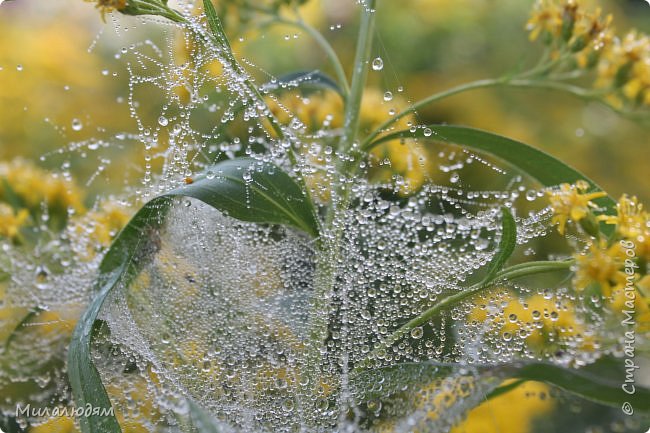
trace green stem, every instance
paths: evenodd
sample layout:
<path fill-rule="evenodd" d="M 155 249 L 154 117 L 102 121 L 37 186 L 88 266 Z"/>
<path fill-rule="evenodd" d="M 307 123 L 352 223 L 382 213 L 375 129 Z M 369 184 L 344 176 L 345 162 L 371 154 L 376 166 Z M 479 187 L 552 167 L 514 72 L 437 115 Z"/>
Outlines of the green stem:
<path fill-rule="evenodd" d="M 413 113 L 422 107 L 432 103 L 463 92 L 476 89 L 496 86 L 504 83 L 508 78 L 500 78 L 496 79 L 487 79 L 479 80 L 463 84 L 435 94 L 414 103 L 404 110 L 384 122 L 369 135 L 365 139 L 361 146 L 361 149 L 366 149 L 370 143 L 390 126 L 406 116 Z"/>
<path fill-rule="evenodd" d="M 369 150 L 374 140 L 389 127 L 402 118 L 416 111 L 420 108 L 427 105 L 457 94 L 476 89 L 501 86 L 509 86 L 513 87 L 545 89 L 561 91 L 583 98 L 590 99 L 598 96 L 600 92 L 587 89 L 574 85 L 560 82 L 538 79 L 528 79 L 505 77 L 479 80 L 463 84 L 432 95 L 413 104 L 409 107 L 386 121 L 371 133 L 363 142 L 360 147 L 363 151 Z"/>
<path fill-rule="evenodd" d="M 363 11 L 360 27 L 359 37 L 357 41 L 356 52 L 350 92 L 345 111 L 344 122 L 343 135 L 341 139 L 342 151 L 342 155 L 348 155 L 353 147 L 356 140 L 359 128 L 361 106 L 363 94 L 369 69 L 375 19 L 376 15 L 375 8 L 376 0 L 368 0 L 367 5 L 362 5 Z"/>
<path fill-rule="evenodd" d="M 309 332 L 310 349 L 309 358 L 312 374 L 318 372 L 318 365 L 321 359 L 320 349 L 323 345 L 328 333 L 328 309 L 333 295 L 336 277 L 336 267 L 341 257 L 341 241 L 343 233 L 343 228 L 340 224 L 336 225 L 337 216 L 346 210 L 349 205 L 350 189 L 345 180 L 341 181 L 337 178 L 336 182 L 344 182 L 336 188 L 337 197 L 333 197 L 331 206 L 328 210 L 325 223 L 325 229 L 321 231 L 320 248 L 320 260 L 317 265 L 311 309 Z M 344 156 L 349 154 L 358 133 L 360 106 L 368 70 L 372 41 L 372 34 L 374 27 L 376 0 L 369 0 L 370 4 L 364 7 L 357 43 L 357 49 L 351 89 L 346 103 L 344 132 L 341 143 L 343 147 L 343 162 L 339 163 L 337 172 L 342 176 L 346 174 L 344 168 L 347 163 Z"/>
<path fill-rule="evenodd" d="M 441 312 L 476 294 L 482 290 L 491 287 L 490 282 L 481 282 L 446 298 L 422 313 L 402 326 L 389 336 L 377 346 L 373 350 L 369 355 L 354 368 L 353 373 L 358 373 L 364 369 L 368 368 L 378 353 L 389 348 L 412 330 L 427 323 Z M 545 261 L 524 263 L 507 268 L 498 273 L 492 281 L 517 279 L 526 276 L 542 273 L 568 269 L 576 262 L 572 260 L 553 262 Z"/>
<path fill-rule="evenodd" d="M 346 101 L 349 96 L 350 90 L 346 73 L 340 60 L 333 47 L 321 33 L 310 25 L 301 19 L 294 21 L 279 16 L 275 16 L 272 22 L 274 22 L 297 27 L 310 35 L 322 49 L 327 56 L 333 68 L 343 92 L 344 97 Z"/>

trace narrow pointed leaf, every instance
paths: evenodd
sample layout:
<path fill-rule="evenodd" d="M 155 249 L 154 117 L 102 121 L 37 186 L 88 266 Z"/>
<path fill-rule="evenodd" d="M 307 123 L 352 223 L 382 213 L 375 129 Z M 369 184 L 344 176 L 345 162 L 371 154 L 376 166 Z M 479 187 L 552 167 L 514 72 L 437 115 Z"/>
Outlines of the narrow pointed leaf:
<path fill-rule="evenodd" d="M 488 266 L 487 272 L 481 283 L 481 287 L 490 283 L 494 279 L 496 275 L 503 267 L 512 254 L 516 245 L 516 237 L 517 229 L 515 221 L 510 210 L 506 207 L 502 207 L 502 232 L 500 241 L 495 255 L 492 259 Z"/>
<path fill-rule="evenodd" d="M 96 284 L 96 295 L 76 326 L 69 349 L 68 358 L 68 373 L 76 406 L 110 410 L 111 403 L 91 356 L 91 347 L 94 325 L 105 299 L 118 284 L 128 284 L 146 263 L 148 253 L 155 249 L 157 233 L 174 201 L 173 197 L 193 197 L 232 217 L 243 221 L 286 225 L 305 231 L 308 235 L 317 236 L 318 226 L 312 210 L 305 199 L 301 189 L 290 176 L 274 165 L 245 158 L 223 161 L 213 166 L 203 175 L 198 177 L 191 183 L 155 198 L 141 208 L 116 238 L 101 263 Z M 114 416 L 91 416 L 78 419 L 83 433 L 120 433 L 121 429 Z"/>
<path fill-rule="evenodd" d="M 594 191 L 603 191 L 598 185 L 580 172 L 550 155 L 529 145 L 489 132 L 461 126 L 441 125 L 432 125 L 428 127 L 433 135 L 419 127 L 414 133 L 409 130 L 398 131 L 381 137 L 368 145 L 364 150 L 369 150 L 384 142 L 401 138 L 443 141 L 457 144 L 469 149 L 489 154 L 515 167 L 533 178 L 544 186 L 555 186 L 562 183 L 574 183 L 579 180 L 586 180 Z M 593 201 L 604 209 L 604 213 L 615 214 L 616 203 L 611 197 L 606 196 Z M 600 225 L 603 231 L 611 230 L 611 226 Z"/>
<path fill-rule="evenodd" d="M 232 54 L 231 48 L 220 19 L 213 5 L 211 0 L 203 0 L 204 9 L 207 19 L 209 28 L 215 38 L 219 41 L 223 48 L 227 49 L 229 55 Z"/>
<path fill-rule="evenodd" d="M 492 398 L 507 393 L 524 381 L 532 381 L 543 382 L 590 401 L 605 405 L 619 408 L 626 402 L 630 403 L 636 412 L 650 413 L 650 388 L 637 383 L 634 394 L 626 394 L 621 387 L 621 379 L 626 376 L 612 377 L 621 369 L 613 368 L 612 365 L 623 365 L 623 360 L 605 356 L 593 364 L 579 369 L 561 366 L 546 362 L 527 362 L 492 365 L 475 365 L 444 363 L 433 361 L 417 363 L 405 363 L 366 371 L 351 378 L 351 387 L 361 390 L 374 380 L 380 379 L 419 386 L 418 378 L 427 381 L 445 377 L 454 372 L 463 371 L 469 372 L 481 378 L 487 373 L 489 378 L 497 376 L 504 380 L 510 378 L 519 379 L 514 383 L 495 388 L 487 397 Z M 373 391 L 368 394 L 359 394 L 366 398 L 378 398 L 382 395 Z"/>
<path fill-rule="evenodd" d="M 283 90 L 288 90 L 296 88 L 300 88 L 320 90 L 333 90 L 342 95 L 342 91 L 336 82 L 327 75 L 317 70 L 313 71 L 300 71 L 284 75 L 274 80 L 263 85 L 261 90 L 267 92 L 275 92 Z"/>

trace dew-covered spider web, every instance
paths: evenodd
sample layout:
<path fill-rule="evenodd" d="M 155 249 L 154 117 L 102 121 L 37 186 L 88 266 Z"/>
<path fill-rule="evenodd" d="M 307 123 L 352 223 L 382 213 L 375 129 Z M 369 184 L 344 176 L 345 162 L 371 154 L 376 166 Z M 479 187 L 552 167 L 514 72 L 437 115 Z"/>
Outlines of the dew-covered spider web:
<path fill-rule="evenodd" d="M 584 306 L 565 274 L 507 282 L 460 302 L 386 345 L 396 331 L 443 300 L 479 282 L 502 237 L 501 208 L 511 209 L 517 224 L 517 261 L 566 258 L 568 249 L 558 249 L 556 256 L 538 256 L 537 251 L 552 234 L 551 214 L 544 198 L 546 192 L 505 164 L 430 136 L 426 141 L 397 141 L 361 161 L 355 174 L 347 177 L 337 171 L 345 157 L 335 146 L 341 135 L 340 115 L 324 89 L 302 93 L 299 82 L 286 84 L 248 60 L 242 69 L 232 67 L 224 51 L 209 40 L 202 17 L 193 13 L 193 3 L 180 5 L 190 24 L 182 29 L 154 19 L 114 20 L 112 25 L 127 43 L 114 54 L 129 75 L 125 103 L 136 129 L 70 144 L 60 153 L 97 152 L 117 146 L 141 146 L 140 183 L 122 198 L 140 205 L 158 194 L 188 183 L 203 172 L 221 160 L 243 156 L 275 164 L 297 179 L 302 177 L 315 201 L 324 227 L 317 240 L 288 227 L 240 222 L 195 199 L 178 199 L 161 226 L 141 227 L 138 253 L 139 269 L 111 294 L 102 310 L 92 353 L 119 419 L 140 431 L 162 432 L 191 431 L 188 400 L 200 406 L 227 432 L 378 432 L 447 431 L 506 378 L 504 371 L 489 367 L 520 361 L 546 361 L 566 366 L 584 366 L 612 347 L 615 337 L 605 332 L 607 318 Z M 78 257 L 90 248 L 83 226 L 39 248 L 39 253 L 55 255 L 61 269 L 40 269 L 38 256 L 27 257 L 5 245 L 11 277 L 7 300 L 17 307 L 37 304 L 44 311 L 75 303 L 80 311 L 91 295 L 101 256 L 83 260 Z M 8 384 L 20 376 L 34 385 L 33 401 L 69 402 L 69 389 L 56 389 L 57 377 L 29 377 L 34 363 L 47 362 L 54 352 L 41 353 L 24 337 L 0 354 L 14 369 L 0 369 L 0 384 Z M 137 41 L 130 26 L 163 29 L 162 42 Z M 382 89 L 377 110 L 394 115 L 398 97 Z M 327 207 L 348 201 L 348 207 L 328 215 Z M 250 79 L 261 92 L 262 100 L 246 84 Z M 371 73 L 382 73 L 383 66 L 375 59 Z M 65 377 L 64 357 L 60 355 L 58 374 Z M 412 116 L 405 126 L 423 129 Z M 340 196 L 340 185 L 347 185 L 348 197 Z M 275 121 L 284 137 L 269 127 Z M 55 335 L 45 337 L 64 347 Z"/>

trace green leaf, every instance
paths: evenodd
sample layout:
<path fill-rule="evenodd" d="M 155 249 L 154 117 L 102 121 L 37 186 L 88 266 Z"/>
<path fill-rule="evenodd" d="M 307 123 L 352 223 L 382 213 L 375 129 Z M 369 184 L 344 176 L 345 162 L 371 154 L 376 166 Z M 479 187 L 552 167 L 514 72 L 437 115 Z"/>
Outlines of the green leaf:
<path fill-rule="evenodd" d="M 212 2 L 211 0 L 203 0 L 204 9 L 207 19 L 209 28 L 214 36 L 224 49 L 226 49 L 229 56 L 232 56 L 232 50 L 227 37 L 224 29 Z"/>
<path fill-rule="evenodd" d="M 620 408 L 624 402 L 629 402 L 636 412 L 650 412 L 650 389 L 639 384 L 635 385 L 635 393 L 631 395 L 624 392 L 621 387 L 626 375 L 624 374 L 617 378 L 613 378 L 608 373 L 609 369 L 599 368 L 598 363 L 609 364 L 612 358 L 604 358 L 590 368 L 578 369 L 566 368 L 548 363 L 536 363 L 524 364 L 514 371 L 513 376 L 522 379 L 544 382 L 589 400 L 606 405 Z M 622 365 L 626 362 L 622 359 L 616 359 Z"/>
<path fill-rule="evenodd" d="M 506 207 L 501 207 L 502 217 L 502 232 L 500 241 L 496 253 L 492 259 L 488 266 L 487 272 L 480 285 L 485 286 L 494 280 L 496 274 L 500 271 L 515 249 L 516 243 L 516 237 L 517 229 L 515 221 L 510 210 Z"/>
<path fill-rule="evenodd" d="M 282 76 L 274 80 L 263 85 L 261 90 L 265 92 L 276 92 L 284 90 L 289 90 L 295 88 L 301 88 L 319 90 L 333 90 L 342 95 L 344 94 L 337 83 L 331 78 L 322 72 L 317 70 L 313 71 L 302 71 L 290 73 Z"/>
<path fill-rule="evenodd" d="M 533 178 L 544 186 L 554 186 L 564 183 L 574 183 L 579 180 L 586 180 L 593 191 L 603 191 L 598 185 L 583 174 L 552 156 L 529 145 L 489 132 L 461 126 L 437 125 L 432 125 L 427 127 L 433 134 L 432 136 L 426 129 L 420 128 L 413 132 L 409 130 L 399 131 L 383 136 L 372 142 L 363 150 L 367 151 L 384 142 L 401 138 L 405 138 L 444 141 L 457 144 L 476 151 L 487 153 L 515 167 Z M 593 201 L 602 208 L 604 213 L 612 215 L 616 213 L 616 203 L 611 197 L 606 196 Z M 601 231 L 606 232 L 612 230 L 611 226 L 601 225 Z"/>
<path fill-rule="evenodd" d="M 609 406 L 619 408 L 626 402 L 630 403 L 636 412 L 650 413 L 650 389 L 639 384 L 635 384 L 635 393 L 630 395 L 624 392 L 621 387 L 625 377 L 625 371 L 611 366 L 624 366 L 625 361 L 619 358 L 603 357 L 593 364 L 579 369 L 559 366 L 548 362 L 527 362 L 489 365 L 485 364 L 463 364 L 429 361 L 418 363 L 405 363 L 365 371 L 357 375 L 351 376 L 351 385 L 353 390 L 357 390 L 362 399 L 381 398 L 383 391 L 374 391 L 371 385 L 381 378 L 382 388 L 390 391 L 393 384 L 403 383 L 405 388 L 419 387 L 424 382 L 461 372 L 465 375 L 472 373 L 482 380 L 497 377 L 503 380 L 510 378 L 518 379 L 515 383 L 500 386 L 487 394 L 486 398 L 490 399 L 509 392 L 524 381 L 532 381 L 543 382 L 590 401 Z M 622 373 L 617 377 L 613 377 L 615 373 Z M 422 378 L 418 384 L 417 378 Z M 371 390 L 366 392 L 365 388 Z"/>
<path fill-rule="evenodd" d="M 35 317 L 44 310 L 39 307 L 35 307 L 35 308 L 27 313 L 23 318 L 15 327 L 11 334 L 7 338 L 5 342 L 5 352 L 9 348 L 11 344 L 18 335 L 23 328 Z"/>
<path fill-rule="evenodd" d="M 294 227 L 305 232 L 314 237 L 318 236 L 318 224 L 313 210 L 308 204 L 301 188 L 290 176 L 275 165 L 264 163 L 248 158 L 240 158 L 224 161 L 208 169 L 206 173 L 196 178 L 192 184 L 187 185 L 165 194 L 167 196 L 185 196 L 198 199 L 232 217 L 243 221 L 263 223 L 281 224 Z"/>
<path fill-rule="evenodd" d="M 105 300 L 117 284 L 128 284 L 144 265 L 150 253 L 156 249 L 158 232 L 176 197 L 193 197 L 232 217 L 243 221 L 286 225 L 300 229 L 313 236 L 318 236 L 318 225 L 313 212 L 305 199 L 301 189 L 290 176 L 273 164 L 259 162 L 249 158 L 242 158 L 224 161 L 213 166 L 191 183 L 155 198 L 142 207 L 118 235 L 100 264 L 99 273 L 95 286 L 97 294 L 79 321 L 74 331 L 68 354 L 68 373 L 76 405 L 107 410 L 111 408 L 111 403 L 91 356 L 91 346 L 93 335 L 93 326 Z M 79 418 L 83 433 L 120 433 L 121 429 L 114 416 L 92 416 Z"/>
<path fill-rule="evenodd" d="M 2 184 L 3 198 L 6 202 L 10 204 L 12 208 L 16 211 L 24 207 L 23 202 L 13 189 L 9 182 L 6 178 L 2 178 Z"/>

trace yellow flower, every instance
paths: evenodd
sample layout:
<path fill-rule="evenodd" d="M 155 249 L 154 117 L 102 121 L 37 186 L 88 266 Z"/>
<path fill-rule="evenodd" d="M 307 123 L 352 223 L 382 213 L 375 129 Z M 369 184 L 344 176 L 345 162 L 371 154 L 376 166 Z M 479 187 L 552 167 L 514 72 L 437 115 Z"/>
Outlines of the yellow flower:
<path fill-rule="evenodd" d="M 627 102 L 636 105 L 650 105 L 650 37 L 634 30 L 629 32 L 621 39 L 616 39 L 599 64 L 598 75 L 594 87 L 608 89 L 614 92 L 609 95 L 610 103 L 618 107 L 622 106 Z"/>
<path fill-rule="evenodd" d="M 105 14 L 109 13 L 115 10 L 122 10 L 126 8 L 127 4 L 127 0 L 85 0 L 83 1 L 96 3 L 96 8 L 98 8 L 101 14 L 103 20 L 105 20 Z"/>
<path fill-rule="evenodd" d="M 590 201 L 607 195 L 605 192 L 598 192 L 586 193 L 590 185 L 585 181 L 579 181 L 574 185 L 564 184 L 560 185 L 560 189 L 548 192 L 550 204 L 554 214 L 551 222 L 559 224 L 558 231 L 560 234 L 564 234 L 566 223 L 570 220 L 574 222 L 578 222 L 589 215 L 592 211 L 589 209 L 598 207 Z"/>
<path fill-rule="evenodd" d="M 343 101 L 338 94 L 332 91 L 327 91 L 306 96 L 296 92 L 284 92 L 280 95 L 266 98 L 269 108 L 278 122 L 284 125 L 293 124 L 294 128 L 309 136 L 310 140 L 318 140 L 324 148 L 336 136 L 330 133 L 342 127 L 344 108 Z M 371 156 L 373 168 L 371 178 L 384 182 L 390 182 L 395 174 L 401 176 L 404 181 L 398 188 L 401 194 L 407 195 L 418 189 L 425 182 L 427 174 L 430 170 L 428 155 L 419 144 L 410 141 L 403 143 L 399 140 L 393 140 L 375 148 Z M 400 111 L 406 108 L 406 102 L 395 96 L 391 101 L 386 101 L 383 94 L 375 89 L 366 89 L 363 96 L 360 114 L 360 134 L 367 134 L 374 130 L 391 117 L 391 110 Z M 321 152 L 314 155 L 309 148 L 302 151 L 309 153 L 309 159 L 315 171 L 306 178 L 307 184 L 321 202 L 329 201 L 330 193 L 327 177 L 319 167 L 324 166 L 324 156 Z M 406 129 L 414 123 L 412 117 L 405 116 L 393 126 L 397 129 Z M 268 126 L 268 120 L 262 121 Z"/>
<path fill-rule="evenodd" d="M 149 433 L 164 419 L 155 406 L 155 395 L 152 388 L 154 380 L 150 377 L 148 381 L 139 375 L 131 374 L 122 381 L 114 381 L 107 384 L 106 389 L 115 409 L 115 415 L 122 429 L 123 433 Z"/>
<path fill-rule="evenodd" d="M 487 302 L 478 302 L 468 316 L 468 320 L 475 323 L 481 323 L 488 322 L 490 327 L 489 332 L 500 335 L 502 339 L 506 341 L 522 339 L 526 342 L 528 348 L 538 352 L 550 350 L 555 351 L 558 346 L 569 345 L 579 347 L 584 350 L 590 350 L 593 344 L 584 334 L 584 325 L 575 314 L 573 304 L 564 300 L 535 295 L 525 299 L 519 299 L 508 290 L 502 289 L 493 293 Z M 499 304 L 508 303 L 502 310 L 495 313 L 488 313 L 487 304 Z"/>
<path fill-rule="evenodd" d="M 370 177 L 383 182 L 391 181 L 394 175 L 398 175 L 404 180 L 398 187 L 400 195 L 408 195 L 416 191 L 424 184 L 431 169 L 430 158 L 421 145 L 412 141 L 392 140 L 381 145 L 372 150 L 370 157 L 375 167 Z M 361 133 L 369 133 L 377 128 L 391 117 L 391 110 L 399 112 L 407 108 L 406 101 L 398 97 L 394 97 L 389 102 L 385 101 L 384 94 L 374 89 L 368 89 L 364 94 L 360 115 L 361 119 Z M 414 124 L 413 116 L 405 116 L 392 126 L 396 130 L 407 129 Z"/>
<path fill-rule="evenodd" d="M 13 333 L 22 320 L 26 317 L 29 312 L 27 308 L 14 306 L 7 298 L 6 287 L 6 283 L 0 283 L 0 344 L 4 345 L 8 339 Z"/>
<path fill-rule="evenodd" d="M 47 205 L 47 210 L 50 214 L 59 213 L 61 217 L 66 217 L 69 208 L 78 213 L 84 210 L 81 192 L 75 184 L 59 175 L 44 170 L 21 158 L 17 158 L 10 162 L 0 162 L 0 180 L 7 181 L 4 185 L 0 182 L 0 200 L 7 202 L 14 196 L 20 201 L 22 205 L 33 213 L 40 213 L 42 204 Z"/>
<path fill-rule="evenodd" d="M 344 106 L 341 98 L 336 92 L 330 91 L 315 93 L 306 96 L 294 91 L 284 92 L 278 96 L 267 96 L 266 101 L 272 113 L 279 123 L 284 125 L 288 125 L 293 121 L 299 121 L 306 134 L 313 134 L 319 131 L 331 129 L 336 129 L 342 127 Z"/>
<path fill-rule="evenodd" d="M 470 411 L 465 420 L 451 430 L 451 433 L 527 433 L 531 431 L 536 418 L 543 416 L 551 411 L 555 405 L 554 400 L 550 398 L 548 385 L 537 382 L 526 382 L 510 391 L 485 402 Z M 507 381 L 502 384 L 506 385 L 511 381 Z"/>
<path fill-rule="evenodd" d="M 620 284 L 612 289 L 611 297 L 608 300 L 608 308 L 612 311 L 621 319 L 628 317 L 627 313 L 633 318 L 637 329 L 645 331 L 650 330 L 650 308 L 648 304 L 648 299 L 643 294 L 644 289 L 650 288 L 650 276 L 646 276 L 636 283 L 637 288 L 629 285 L 626 290 L 626 284 Z"/>
<path fill-rule="evenodd" d="M 11 207 L 3 203 L 0 203 L 0 237 L 15 238 L 18 234 L 21 227 L 24 226 L 29 218 L 29 212 L 25 209 L 20 209 L 16 214 Z"/>
<path fill-rule="evenodd" d="M 52 418 L 48 420 L 43 423 L 29 428 L 28 433 L 76 433 L 79 431 L 75 425 L 74 418 L 65 416 L 60 417 Z M 66 408 L 62 408 L 63 411 Z M 73 409 L 69 409 L 70 411 Z"/>
<path fill-rule="evenodd" d="M 598 219 L 609 224 L 615 224 L 617 233 L 628 239 L 633 240 L 640 236 L 646 236 L 650 235 L 650 229 L 648 225 L 649 219 L 649 214 L 643 210 L 643 206 L 635 196 L 631 197 L 623 195 L 617 204 L 617 215 L 613 216 L 605 215 L 599 217 Z"/>
<path fill-rule="evenodd" d="M 606 241 L 602 240 L 590 244 L 588 252 L 576 255 L 576 270 L 573 282 L 575 288 L 579 290 L 583 290 L 591 284 L 596 283 L 600 285 L 602 292 L 604 296 L 610 296 L 612 287 L 625 283 L 625 274 L 621 271 L 625 258 L 625 254 L 622 248 L 618 242 L 608 247 Z"/>
<path fill-rule="evenodd" d="M 576 60 L 580 68 L 591 68 L 595 66 L 600 58 L 606 50 L 610 48 L 615 38 L 614 33 L 610 26 L 614 16 L 610 14 L 603 18 L 601 16 L 602 12 L 602 8 L 597 8 L 594 14 L 586 14 L 576 24 L 576 28 L 574 40 L 571 44 L 572 50 L 577 51 Z"/>
<path fill-rule="evenodd" d="M 563 21 L 563 11 L 557 1 L 549 0 L 539 0 L 536 4 L 533 12 L 526 25 L 526 29 L 530 32 L 530 40 L 536 40 L 542 32 L 546 32 L 552 36 L 557 37 L 561 34 Z"/>
<path fill-rule="evenodd" d="M 69 236 L 73 241 L 79 256 L 85 260 L 90 260 L 99 252 L 108 247 L 119 232 L 129 221 L 133 212 L 127 204 L 113 199 L 107 199 L 100 202 L 96 209 L 92 210 L 85 214 L 73 218 L 68 227 Z"/>
<path fill-rule="evenodd" d="M 549 396 L 550 389 L 547 385 L 536 382 L 527 382 L 510 391 L 481 404 L 468 412 L 466 418 L 451 428 L 450 433 L 526 433 L 531 431 L 536 417 L 542 416 L 552 410 L 556 404 Z M 432 409 L 426 415 L 428 420 L 434 420 L 445 416 L 445 411 L 450 408 L 460 400 L 467 397 L 476 391 L 475 378 L 468 376 L 440 378 L 426 385 L 414 395 L 413 402 L 414 406 L 419 409 L 428 408 Z M 390 419 L 379 424 L 374 431 L 387 433 L 395 430 L 396 420 Z M 418 433 L 429 431 L 423 426 L 416 426 L 412 431 Z M 506 381 L 501 385 L 507 385 L 512 381 Z"/>

